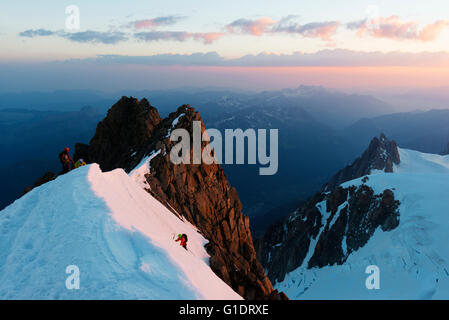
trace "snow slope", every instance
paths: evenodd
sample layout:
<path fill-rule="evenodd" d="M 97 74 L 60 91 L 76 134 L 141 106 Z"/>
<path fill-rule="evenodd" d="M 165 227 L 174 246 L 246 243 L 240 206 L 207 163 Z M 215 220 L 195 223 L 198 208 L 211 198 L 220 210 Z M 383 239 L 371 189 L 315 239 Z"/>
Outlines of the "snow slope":
<path fill-rule="evenodd" d="M 242 298 L 213 273 L 208 264 L 208 256 L 204 248 L 206 241 L 191 224 L 178 218 L 155 199 L 121 169 L 103 173 L 97 164 L 93 164 L 75 170 L 33 190 L 0 212 L 0 299 L 240 299 Z M 80 290 L 70 290 L 66 289 L 66 268 L 70 265 L 77 265 L 80 271 Z M 173 238 L 177 233 L 187 233 L 189 251 L 184 250 Z"/>
<path fill-rule="evenodd" d="M 148 184 L 146 180 L 145 175 L 150 173 L 150 166 L 151 160 L 159 154 L 160 154 L 161 150 L 156 151 L 158 152 L 153 151 L 150 155 L 143 158 L 140 162 L 129 174 L 130 177 L 143 189 L 149 189 L 150 187 Z"/>
<path fill-rule="evenodd" d="M 388 188 L 394 190 L 395 198 L 401 202 L 399 209 L 400 215 L 400 222 L 397 228 L 389 232 L 384 232 L 379 228 L 365 246 L 350 255 L 344 265 L 307 269 L 301 266 L 287 275 L 283 282 L 275 284 L 276 288 L 283 291 L 292 299 L 449 299 L 449 247 L 447 242 L 449 227 L 449 156 L 426 154 L 411 150 L 399 149 L 401 163 L 393 168 L 394 173 L 378 173 L 370 175 L 366 184 L 373 188 L 376 194 Z M 369 275 L 365 271 L 369 265 L 377 265 L 380 271 L 380 290 L 368 290 L 364 284 Z M 361 179 L 356 179 L 342 184 L 343 187 L 362 184 Z"/>

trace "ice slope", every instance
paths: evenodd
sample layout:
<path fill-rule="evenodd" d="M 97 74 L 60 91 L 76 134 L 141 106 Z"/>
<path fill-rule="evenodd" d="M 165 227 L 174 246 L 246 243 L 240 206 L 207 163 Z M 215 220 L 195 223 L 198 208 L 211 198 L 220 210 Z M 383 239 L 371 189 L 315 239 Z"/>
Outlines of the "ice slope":
<path fill-rule="evenodd" d="M 121 169 L 103 173 L 97 164 L 93 164 L 75 170 L 33 190 L 0 212 L 0 299 L 240 299 L 242 298 L 213 273 L 208 264 L 208 256 L 204 248 L 206 241 L 197 231 L 194 226 L 178 218 L 143 189 Z M 68 290 L 65 283 L 70 274 L 64 273 L 68 265 L 77 265 L 80 271 L 80 290 Z M 184 250 L 173 238 L 177 233 L 187 233 L 189 238 L 189 251 Z"/>
<path fill-rule="evenodd" d="M 401 161 L 399 165 L 394 167 L 394 173 L 378 173 L 370 175 L 366 184 L 373 188 L 376 193 L 380 193 L 387 188 L 393 189 L 396 199 L 400 200 L 400 225 L 390 232 L 384 232 L 378 229 L 366 245 L 349 256 L 345 264 L 338 266 L 330 266 L 320 269 L 307 269 L 301 267 L 288 274 L 283 282 L 274 284 L 276 288 L 283 291 L 292 299 L 449 299 L 449 247 L 448 243 L 449 221 L 449 156 L 426 154 L 411 150 L 399 149 Z M 364 272 L 369 265 L 377 265 L 380 271 L 380 290 L 367 290 L 365 282 L 369 275 Z M 343 187 L 362 184 L 361 178 L 343 184 Z"/>

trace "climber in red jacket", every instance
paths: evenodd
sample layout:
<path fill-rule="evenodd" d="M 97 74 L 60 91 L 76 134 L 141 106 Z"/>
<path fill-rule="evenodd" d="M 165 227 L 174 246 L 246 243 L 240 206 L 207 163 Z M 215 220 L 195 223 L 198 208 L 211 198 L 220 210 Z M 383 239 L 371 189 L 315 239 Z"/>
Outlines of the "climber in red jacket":
<path fill-rule="evenodd" d="M 178 239 L 174 240 L 177 241 L 175 242 L 180 241 L 180 245 L 185 249 L 187 250 L 187 240 L 188 242 L 187 235 L 185 234 L 178 234 Z"/>
<path fill-rule="evenodd" d="M 68 172 L 72 169 L 71 168 L 70 164 L 74 165 L 74 162 L 72 158 L 70 157 L 69 152 L 69 148 L 65 148 L 59 155 L 59 159 L 61 163 L 63 168 L 61 174 L 63 174 Z"/>

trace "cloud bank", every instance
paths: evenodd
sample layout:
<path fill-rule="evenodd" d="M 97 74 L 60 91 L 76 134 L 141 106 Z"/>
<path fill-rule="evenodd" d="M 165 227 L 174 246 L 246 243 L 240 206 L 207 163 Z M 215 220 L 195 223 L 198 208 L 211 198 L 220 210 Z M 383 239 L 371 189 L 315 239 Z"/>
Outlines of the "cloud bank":
<path fill-rule="evenodd" d="M 362 52 L 339 49 L 323 50 L 313 53 L 302 53 L 298 52 L 290 54 L 261 53 L 256 55 L 246 55 L 242 57 L 233 59 L 225 59 L 216 52 L 185 54 L 162 54 L 143 56 L 109 55 L 100 55 L 94 58 L 85 59 L 84 61 L 94 61 L 99 63 L 159 66 L 206 66 L 229 67 L 444 67 L 449 67 L 449 52 L 423 52 L 419 53 L 399 52 L 391 52 L 387 53 L 377 52 Z"/>
<path fill-rule="evenodd" d="M 318 21 L 301 24 L 295 21 L 297 17 L 292 14 L 279 20 L 275 20 L 269 17 L 265 17 L 257 19 L 240 18 L 224 26 L 221 31 L 210 31 L 200 32 L 159 30 L 159 27 L 173 25 L 186 17 L 172 16 L 166 16 L 133 21 L 126 25 L 133 28 L 134 32 L 114 31 L 101 32 L 89 30 L 81 32 L 54 31 L 42 29 L 31 29 L 20 32 L 18 36 L 30 38 L 38 37 L 57 36 L 72 41 L 86 43 L 92 43 L 115 44 L 133 39 L 146 42 L 159 41 L 179 41 L 194 40 L 210 44 L 225 36 L 231 36 L 237 34 L 241 34 L 260 37 L 265 35 L 288 34 L 298 35 L 307 38 L 315 38 L 324 41 L 328 44 L 332 44 L 340 28 L 355 32 L 360 37 L 368 37 L 389 39 L 399 41 L 412 41 L 429 42 L 435 40 L 449 25 L 449 20 L 441 20 L 423 25 L 416 21 L 409 21 L 403 20 L 397 16 L 381 17 L 343 23 L 339 21 Z"/>

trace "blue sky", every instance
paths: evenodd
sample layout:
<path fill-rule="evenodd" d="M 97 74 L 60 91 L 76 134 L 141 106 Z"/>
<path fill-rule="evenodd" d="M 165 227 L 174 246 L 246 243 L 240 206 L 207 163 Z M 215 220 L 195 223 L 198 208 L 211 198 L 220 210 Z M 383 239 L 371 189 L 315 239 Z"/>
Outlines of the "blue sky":
<path fill-rule="evenodd" d="M 449 58 L 441 56 L 436 60 L 428 53 L 449 52 L 449 3 L 445 0 L 394 0 L 373 1 L 359 0 L 315 0 L 311 1 L 285 0 L 274 1 L 232 0 L 224 1 L 182 0 L 152 1 L 146 0 L 90 1 L 86 0 L 70 1 L 53 0 L 41 1 L 24 1 L 0 2 L 0 68 L 8 68 L 10 76 L 16 76 L 10 68 L 15 65 L 20 69 L 32 63 L 34 70 L 49 68 L 70 68 L 74 60 L 80 63 L 85 60 L 84 68 L 95 59 L 95 68 L 106 68 L 104 59 L 98 56 L 112 55 L 129 59 L 107 60 L 108 65 L 112 62 L 129 65 L 128 71 L 135 70 L 136 62 L 128 57 L 151 57 L 163 55 L 176 55 L 162 65 L 198 65 L 205 61 L 203 68 L 218 65 L 202 57 L 193 59 L 190 55 L 212 53 L 227 61 L 229 70 L 234 64 L 242 68 L 242 57 L 252 55 L 245 60 L 249 65 L 261 67 L 274 67 L 282 65 L 297 66 L 310 65 L 313 59 L 313 67 L 334 66 L 379 66 L 379 61 L 385 61 L 385 67 L 402 66 L 406 62 L 410 68 L 448 66 Z M 76 31 L 65 31 L 66 10 L 67 5 L 76 5 L 80 10 L 80 29 Z M 297 54 L 317 54 L 314 58 L 306 61 Z M 401 52 L 405 58 L 391 58 L 391 52 Z M 354 59 L 354 53 L 377 53 Z M 150 24 L 158 19 L 172 22 L 158 25 Z M 152 60 L 151 65 L 155 65 L 159 58 Z M 142 27 L 136 22 L 145 22 Z M 30 76 L 38 78 L 37 73 Z M 330 50 L 331 54 L 322 55 Z"/>

